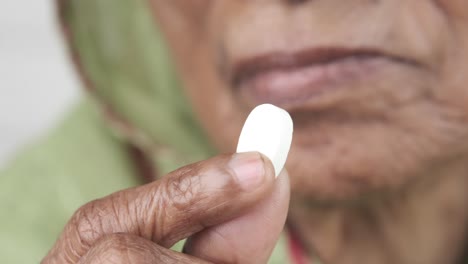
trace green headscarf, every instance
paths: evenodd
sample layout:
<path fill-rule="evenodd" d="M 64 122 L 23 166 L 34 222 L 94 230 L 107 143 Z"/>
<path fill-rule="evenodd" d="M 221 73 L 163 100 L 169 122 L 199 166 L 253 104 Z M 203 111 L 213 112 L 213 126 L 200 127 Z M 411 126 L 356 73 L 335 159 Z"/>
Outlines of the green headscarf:
<path fill-rule="evenodd" d="M 162 174 L 183 164 L 206 158 L 214 153 L 193 116 L 188 101 L 183 96 L 164 42 L 153 18 L 147 1 L 139 0 L 66 0 L 60 1 L 60 14 L 75 60 L 90 91 L 111 122 L 113 128 L 118 134 L 137 146 L 156 162 Z"/>
<path fill-rule="evenodd" d="M 214 154 L 191 112 L 190 107 L 180 88 L 166 48 L 153 20 L 146 0 L 58 0 L 61 20 L 74 60 L 94 102 L 90 105 L 88 97 L 84 98 L 69 114 L 65 120 L 46 137 L 24 151 L 4 170 L 0 170 L 0 207 L 6 214 L 0 221 L 0 263 L 37 263 L 52 245 L 63 227 L 78 207 L 92 200 L 129 187 L 141 184 L 133 157 L 129 152 L 128 143 L 143 151 L 157 167 L 160 175 L 194 161 L 204 159 Z M 287 256 L 285 242 L 281 239 L 270 263 L 286 263 Z M 101 116 L 97 114 L 96 106 L 100 109 Z M 108 123 L 102 122 L 105 116 Z"/>

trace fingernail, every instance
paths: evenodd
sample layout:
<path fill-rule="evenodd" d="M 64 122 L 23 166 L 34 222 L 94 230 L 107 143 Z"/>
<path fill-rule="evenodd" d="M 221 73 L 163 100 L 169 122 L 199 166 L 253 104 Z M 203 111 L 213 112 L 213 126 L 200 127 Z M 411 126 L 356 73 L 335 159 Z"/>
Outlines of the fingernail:
<path fill-rule="evenodd" d="M 265 174 L 264 162 L 260 154 L 256 152 L 251 152 L 247 153 L 241 153 L 235 154 L 229 163 L 229 167 L 234 171 L 237 178 L 238 182 L 243 189 L 247 191 L 250 191 L 255 189 L 263 182 L 263 178 Z"/>

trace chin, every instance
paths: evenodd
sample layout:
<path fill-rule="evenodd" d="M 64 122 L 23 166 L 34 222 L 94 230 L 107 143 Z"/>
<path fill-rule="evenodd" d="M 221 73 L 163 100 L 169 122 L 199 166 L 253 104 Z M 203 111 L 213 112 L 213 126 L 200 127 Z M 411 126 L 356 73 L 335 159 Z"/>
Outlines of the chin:
<path fill-rule="evenodd" d="M 416 183 L 429 179 L 434 172 L 447 166 L 453 161 L 465 155 L 468 149 L 468 126 L 465 114 L 448 103 L 443 103 L 422 93 L 410 100 L 396 104 L 383 103 L 389 98 L 377 94 L 373 101 L 369 98 L 349 104 L 343 104 L 317 112 L 294 114 L 295 128 L 293 143 L 286 167 L 290 175 L 293 198 L 306 199 L 311 202 L 333 204 L 356 202 L 364 202 L 394 195 L 399 195 Z"/>

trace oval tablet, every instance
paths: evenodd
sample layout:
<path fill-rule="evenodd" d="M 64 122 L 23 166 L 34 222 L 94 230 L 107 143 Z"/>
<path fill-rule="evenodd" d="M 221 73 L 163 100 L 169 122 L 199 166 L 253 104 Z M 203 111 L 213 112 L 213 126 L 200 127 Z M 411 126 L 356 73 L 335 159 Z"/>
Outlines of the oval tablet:
<path fill-rule="evenodd" d="M 285 164 L 288 155 L 292 140 L 293 126 L 292 120 L 288 112 L 280 108 L 270 104 L 264 104 L 256 107 L 249 115 L 244 125 L 240 135 L 237 148 L 237 152 L 247 152 L 256 151 L 261 153 L 268 157 L 272 162 L 275 170 L 275 175 L 278 176 Z"/>

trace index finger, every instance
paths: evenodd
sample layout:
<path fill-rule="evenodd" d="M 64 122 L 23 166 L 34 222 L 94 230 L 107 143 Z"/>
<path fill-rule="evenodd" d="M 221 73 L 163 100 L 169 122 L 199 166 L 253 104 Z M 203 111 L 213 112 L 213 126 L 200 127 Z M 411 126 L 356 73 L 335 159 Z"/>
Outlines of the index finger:
<path fill-rule="evenodd" d="M 44 261 L 48 263 L 74 263 L 89 250 L 96 241 L 107 235 L 118 233 L 125 233 L 132 234 L 145 238 L 165 247 L 169 247 L 178 241 L 200 231 L 205 228 L 225 222 L 237 216 L 260 200 L 273 190 L 274 172 L 271 162 L 259 153 L 253 152 L 230 155 L 223 155 L 178 169 L 160 180 L 144 186 L 124 190 L 86 204 L 77 211 L 66 226 L 62 234 Z"/>

